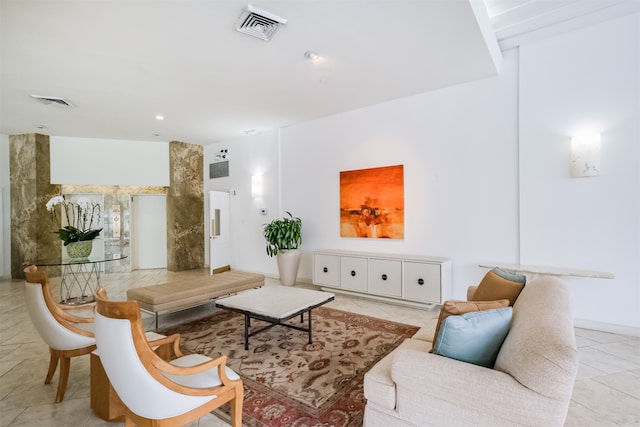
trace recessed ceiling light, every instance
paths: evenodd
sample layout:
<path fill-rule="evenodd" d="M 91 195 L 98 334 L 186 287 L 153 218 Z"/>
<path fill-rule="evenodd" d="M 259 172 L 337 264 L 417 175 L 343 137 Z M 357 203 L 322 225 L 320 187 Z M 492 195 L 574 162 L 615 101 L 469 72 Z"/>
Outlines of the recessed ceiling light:
<path fill-rule="evenodd" d="M 309 60 L 313 61 L 317 60 L 320 56 L 319 54 L 313 51 L 307 51 L 304 53 L 304 57 Z"/>
<path fill-rule="evenodd" d="M 160 121 L 164 120 L 164 116 L 160 115 L 156 115 L 155 117 L 157 121 L 158 120 Z"/>
<path fill-rule="evenodd" d="M 46 125 L 39 124 L 34 126 L 38 129 L 45 129 L 46 127 Z"/>

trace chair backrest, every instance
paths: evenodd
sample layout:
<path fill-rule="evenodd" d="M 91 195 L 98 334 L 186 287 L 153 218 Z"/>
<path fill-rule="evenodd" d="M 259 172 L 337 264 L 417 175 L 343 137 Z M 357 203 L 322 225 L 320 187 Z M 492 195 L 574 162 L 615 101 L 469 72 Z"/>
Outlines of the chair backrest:
<path fill-rule="evenodd" d="M 25 269 L 26 278 L 25 285 L 25 301 L 28 313 L 37 331 L 45 343 L 50 347 L 57 350 L 69 350 L 86 347 L 96 343 L 92 333 L 82 330 L 67 322 L 57 315 L 56 311 L 61 310 L 53 300 L 48 279 L 46 272 L 38 271 L 34 265 Z"/>
<path fill-rule="evenodd" d="M 159 419 L 177 416 L 187 412 L 211 400 L 211 396 L 188 396 L 167 388 L 166 384 L 172 382 L 153 366 L 152 359 L 160 359 L 148 346 L 141 320 L 137 301 L 108 301 L 105 290 L 101 287 L 96 294 L 95 334 L 101 362 L 112 385 L 123 402 L 131 411 L 140 416 L 151 419 Z"/>

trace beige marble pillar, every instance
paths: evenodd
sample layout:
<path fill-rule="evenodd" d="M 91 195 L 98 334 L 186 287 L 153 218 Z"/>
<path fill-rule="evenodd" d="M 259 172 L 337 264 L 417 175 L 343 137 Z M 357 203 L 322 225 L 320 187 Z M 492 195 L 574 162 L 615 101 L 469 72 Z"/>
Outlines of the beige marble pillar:
<path fill-rule="evenodd" d="M 61 257 L 61 248 L 60 241 L 54 233 L 59 227 L 59 219 L 54 218 L 46 209 L 46 203 L 51 197 L 61 194 L 61 186 L 50 184 L 50 153 L 49 136 L 37 134 L 10 135 L 10 187 L 11 209 L 11 272 L 12 278 L 24 278 L 23 268 L 25 264 L 44 259 L 56 259 Z"/>
<path fill-rule="evenodd" d="M 167 193 L 167 250 L 168 258 L 167 267 L 169 271 L 180 271 L 200 268 L 204 268 L 204 198 L 203 175 L 203 146 L 172 141 L 169 148 L 170 152 L 170 186 Z"/>

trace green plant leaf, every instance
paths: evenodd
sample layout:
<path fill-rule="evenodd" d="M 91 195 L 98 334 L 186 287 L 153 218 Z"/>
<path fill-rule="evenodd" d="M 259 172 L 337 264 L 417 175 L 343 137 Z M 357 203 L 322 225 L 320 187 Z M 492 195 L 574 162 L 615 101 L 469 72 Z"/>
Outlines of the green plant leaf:
<path fill-rule="evenodd" d="M 263 235 L 267 243 L 266 247 L 266 251 L 269 256 L 275 256 L 281 250 L 296 249 L 301 242 L 301 236 L 302 220 L 293 216 L 290 212 L 286 211 L 287 217 L 275 219 L 270 224 L 264 224 Z"/>

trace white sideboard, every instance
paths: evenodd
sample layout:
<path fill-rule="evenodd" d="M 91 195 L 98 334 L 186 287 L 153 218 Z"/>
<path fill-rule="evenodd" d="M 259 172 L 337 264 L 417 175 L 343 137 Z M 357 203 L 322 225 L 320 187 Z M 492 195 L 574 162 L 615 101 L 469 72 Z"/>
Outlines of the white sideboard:
<path fill-rule="evenodd" d="M 330 250 L 314 251 L 313 284 L 330 288 L 335 291 L 415 306 L 424 306 L 428 304 L 440 304 L 452 297 L 452 284 L 451 263 L 450 259 L 417 256 Z"/>

